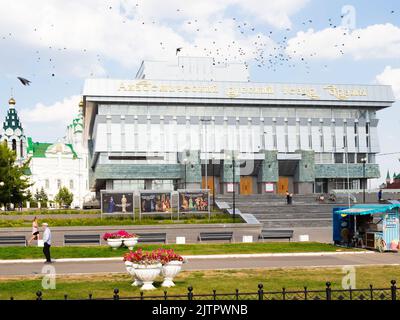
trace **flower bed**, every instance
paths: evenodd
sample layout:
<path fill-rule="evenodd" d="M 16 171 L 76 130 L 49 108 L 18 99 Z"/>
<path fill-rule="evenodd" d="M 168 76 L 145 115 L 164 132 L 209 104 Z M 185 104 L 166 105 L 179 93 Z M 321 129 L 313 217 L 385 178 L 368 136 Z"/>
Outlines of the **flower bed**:
<path fill-rule="evenodd" d="M 120 230 L 120 231 L 113 233 L 105 233 L 102 238 L 106 241 L 107 241 L 108 245 L 114 249 L 118 248 L 123 244 L 131 250 L 133 249 L 134 245 L 136 245 L 138 239 L 137 235 L 133 233 L 129 233 L 124 230 Z"/>
<path fill-rule="evenodd" d="M 134 252 L 130 251 L 124 255 L 123 259 L 129 273 L 134 276 L 134 281 L 133 285 L 137 285 L 139 283 L 143 283 L 142 290 L 148 290 L 155 289 L 152 283 L 160 273 L 163 275 L 164 279 L 162 286 L 166 287 L 170 287 L 175 285 L 172 280 L 181 270 L 182 264 L 186 262 L 184 258 L 176 253 L 171 249 L 164 249 L 160 248 L 152 251 L 144 252 L 141 248 Z"/>

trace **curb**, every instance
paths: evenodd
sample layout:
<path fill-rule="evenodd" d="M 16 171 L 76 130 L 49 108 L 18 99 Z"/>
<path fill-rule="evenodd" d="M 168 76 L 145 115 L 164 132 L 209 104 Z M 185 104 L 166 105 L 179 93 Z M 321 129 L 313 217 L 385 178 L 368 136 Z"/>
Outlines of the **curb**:
<path fill-rule="evenodd" d="M 204 255 L 185 255 L 184 257 L 191 260 L 210 259 L 228 259 L 235 258 L 239 259 L 244 258 L 253 258 L 276 257 L 297 257 L 295 256 L 304 257 L 324 256 L 347 255 L 373 254 L 373 251 L 353 251 L 349 252 L 320 252 L 298 253 L 270 253 L 248 254 L 226 254 Z M 54 262 L 64 263 L 71 262 L 97 262 L 118 261 L 122 261 L 122 257 L 113 257 L 109 258 L 69 258 L 53 259 Z M 16 260 L 0 260 L 0 264 L 23 264 L 38 263 L 42 263 L 45 261 L 42 259 L 20 259 Z"/>

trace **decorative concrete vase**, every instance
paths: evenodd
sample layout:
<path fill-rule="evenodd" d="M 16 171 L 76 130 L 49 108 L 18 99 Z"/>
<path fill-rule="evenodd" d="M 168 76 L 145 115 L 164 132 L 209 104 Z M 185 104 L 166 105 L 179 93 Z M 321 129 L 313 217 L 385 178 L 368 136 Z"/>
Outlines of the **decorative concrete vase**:
<path fill-rule="evenodd" d="M 107 239 L 107 242 L 109 246 L 115 250 L 120 247 L 121 247 L 123 239 L 119 238 L 117 239 Z"/>
<path fill-rule="evenodd" d="M 183 261 L 172 261 L 162 266 L 162 274 L 164 278 L 164 280 L 162 284 L 163 287 L 170 287 L 175 286 L 173 279 L 181 270 Z"/>
<path fill-rule="evenodd" d="M 129 261 L 125 261 L 125 264 L 127 272 L 131 275 L 132 275 L 134 282 L 133 280 L 132 286 L 142 286 L 143 284 L 143 282 L 138 279 L 137 279 L 136 275 L 135 270 L 138 266 L 138 264 L 135 264 Z"/>
<path fill-rule="evenodd" d="M 161 271 L 161 263 L 156 263 L 158 264 L 146 265 L 140 265 L 139 263 L 135 269 L 135 275 L 139 281 L 142 281 L 143 283 L 141 290 L 152 290 L 156 288 L 152 285 L 154 281 L 160 273 Z"/>
<path fill-rule="evenodd" d="M 138 240 L 137 236 L 132 238 L 125 238 L 123 239 L 123 243 L 127 248 L 128 246 L 129 250 L 133 250 L 133 247 L 137 244 Z"/>

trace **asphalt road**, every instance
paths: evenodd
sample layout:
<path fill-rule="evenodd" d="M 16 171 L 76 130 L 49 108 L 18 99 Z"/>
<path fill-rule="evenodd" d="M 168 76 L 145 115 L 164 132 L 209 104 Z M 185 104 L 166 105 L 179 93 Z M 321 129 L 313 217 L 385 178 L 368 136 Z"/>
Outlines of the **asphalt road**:
<path fill-rule="evenodd" d="M 233 269 L 256 268 L 274 268 L 297 267 L 329 267 L 349 265 L 357 266 L 378 265 L 400 265 L 400 253 L 369 253 L 367 254 L 329 255 L 325 256 L 297 256 L 275 257 L 228 258 L 189 259 L 188 263 L 183 265 L 183 270 L 210 270 Z M 122 261 L 70 262 L 56 262 L 50 265 L 55 268 L 55 272 L 59 275 L 69 275 L 107 273 L 125 273 L 126 269 Z M 40 275 L 46 272 L 43 267 L 48 265 L 38 262 L 30 263 L 0 263 L 0 278 L 19 276 L 25 276 Z"/>

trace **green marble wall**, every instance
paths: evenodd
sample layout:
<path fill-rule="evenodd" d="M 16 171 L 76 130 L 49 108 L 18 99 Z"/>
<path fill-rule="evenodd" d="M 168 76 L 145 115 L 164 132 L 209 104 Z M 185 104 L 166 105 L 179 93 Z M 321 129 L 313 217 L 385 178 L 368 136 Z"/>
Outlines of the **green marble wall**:
<path fill-rule="evenodd" d="M 295 181 L 298 182 L 314 182 L 315 180 L 315 155 L 314 151 L 298 150 L 296 150 L 295 153 L 300 153 L 301 155 L 301 159 L 298 164 L 297 170 L 297 174 L 295 176 Z"/>
<path fill-rule="evenodd" d="M 262 151 L 265 155 L 265 159 L 263 160 L 259 169 L 258 176 L 258 182 L 277 182 L 279 178 L 279 169 L 278 165 L 277 156 L 278 152 L 275 150 L 262 150 Z"/>
<path fill-rule="evenodd" d="M 347 178 L 347 164 L 315 164 L 315 178 Z M 363 171 L 363 164 L 348 164 L 348 172 L 350 178 L 364 178 Z M 365 164 L 365 178 L 380 178 L 379 164 Z"/>
<path fill-rule="evenodd" d="M 235 177 L 233 177 L 233 173 L 232 160 L 230 159 L 224 159 L 226 160 L 222 161 L 221 171 L 222 182 L 225 183 L 233 182 L 238 183 L 240 182 L 240 163 L 239 161 L 235 161 Z M 226 154 L 231 154 L 231 151 L 227 151 Z"/>
<path fill-rule="evenodd" d="M 156 164 L 99 164 L 96 168 L 94 174 L 95 179 L 115 180 L 126 179 L 180 179 L 182 175 L 182 166 L 179 164 L 168 164 L 164 165 Z"/>
<path fill-rule="evenodd" d="M 180 157 L 181 157 L 180 161 L 182 162 L 181 165 L 181 178 L 183 182 L 185 178 L 185 165 L 186 167 L 186 183 L 201 183 L 202 181 L 201 172 L 200 151 L 198 150 L 187 150 L 182 153 Z M 187 163 L 183 165 L 183 159 L 187 159 Z"/>

